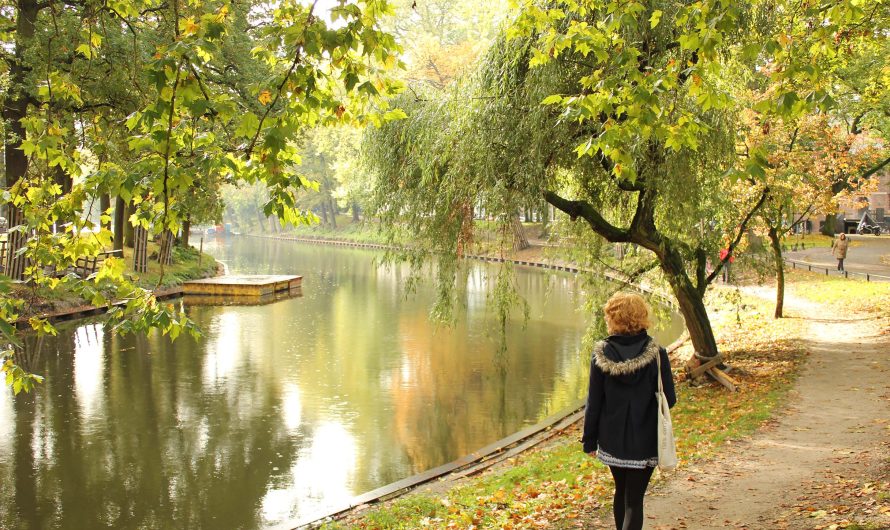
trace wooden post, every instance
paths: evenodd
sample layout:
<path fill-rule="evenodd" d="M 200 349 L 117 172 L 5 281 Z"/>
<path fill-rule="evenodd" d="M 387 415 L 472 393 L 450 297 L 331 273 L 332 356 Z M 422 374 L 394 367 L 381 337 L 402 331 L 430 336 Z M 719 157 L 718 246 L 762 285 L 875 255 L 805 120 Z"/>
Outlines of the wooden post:
<path fill-rule="evenodd" d="M 729 391 L 733 392 L 737 391 L 739 385 L 737 381 L 732 378 L 727 374 L 721 370 L 715 367 L 713 367 L 706 372 L 718 382 L 728 389 Z"/>
<path fill-rule="evenodd" d="M 160 243 L 158 255 L 158 262 L 163 265 L 172 265 L 172 251 L 174 244 L 174 234 L 169 230 L 165 230 L 160 237 Z"/>
<path fill-rule="evenodd" d="M 26 265 L 26 256 L 17 252 L 26 246 L 27 242 L 27 233 L 19 230 L 12 231 L 13 228 L 25 224 L 24 215 L 22 211 L 11 203 L 8 208 L 9 217 L 8 222 L 6 257 L 4 266 L 5 274 L 14 280 L 24 280 L 24 274 Z"/>
<path fill-rule="evenodd" d="M 135 272 L 140 273 L 146 273 L 148 269 L 147 247 L 148 241 L 148 231 L 140 225 L 134 228 L 134 242 L 133 267 Z"/>

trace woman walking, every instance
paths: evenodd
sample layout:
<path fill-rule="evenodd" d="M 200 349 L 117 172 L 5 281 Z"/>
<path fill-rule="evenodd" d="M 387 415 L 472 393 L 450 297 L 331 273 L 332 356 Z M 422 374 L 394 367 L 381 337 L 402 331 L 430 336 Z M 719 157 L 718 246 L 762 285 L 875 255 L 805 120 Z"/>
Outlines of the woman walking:
<path fill-rule="evenodd" d="M 841 233 L 838 240 L 835 241 L 833 251 L 834 257 L 838 259 L 837 270 L 840 271 L 844 271 L 844 261 L 846 257 L 849 243 L 845 233 Z"/>
<path fill-rule="evenodd" d="M 599 458 L 610 470 L 615 483 L 613 513 L 617 530 L 641 530 L 643 523 L 643 500 L 647 486 L 658 460 L 657 439 L 657 407 L 655 395 L 658 377 L 662 378 L 665 394 L 671 407 L 677 402 L 668 355 L 647 333 L 650 324 L 650 308 L 640 295 L 627 293 L 615 293 L 604 306 L 605 321 L 610 336 L 595 347 L 591 364 L 589 389 L 582 442 L 584 451 Z M 657 366 L 657 356 L 660 356 L 661 373 Z"/>

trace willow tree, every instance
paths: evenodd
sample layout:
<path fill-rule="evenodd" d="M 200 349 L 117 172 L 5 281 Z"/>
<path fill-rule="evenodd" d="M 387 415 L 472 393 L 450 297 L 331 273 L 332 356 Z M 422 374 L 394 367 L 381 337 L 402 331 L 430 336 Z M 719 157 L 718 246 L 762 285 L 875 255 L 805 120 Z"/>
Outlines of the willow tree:
<path fill-rule="evenodd" d="M 644 1 L 559 1 L 522 3 L 518 15 L 473 74 L 443 102 L 421 95 L 399 103 L 410 115 L 405 122 L 390 124 L 371 136 L 368 152 L 379 173 L 377 196 L 382 219 L 392 226 L 406 227 L 427 250 L 443 256 L 458 256 L 472 237 L 472 207 L 481 203 L 490 211 L 500 212 L 503 223 L 523 200 L 541 197 L 574 220 L 580 220 L 602 240 L 636 245 L 650 252 L 651 259 L 628 273 L 633 277 L 647 268 L 657 267 L 675 296 L 697 354 L 704 359 L 718 355 L 717 345 L 703 300 L 706 291 L 742 239 L 750 221 L 770 193 L 764 174 L 769 162 L 759 149 L 737 151 L 740 127 L 733 90 L 756 65 L 787 63 L 799 70 L 782 69 L 776 76 L 775 113 L 798 102 L 817 105 L 827 97 L 816 82 L 808 93 L 798 97 L 795 75 L 820 76 L 815 66 L 794 63 L 791 44 L 778 39 L 780 17 L 823 18 L 814 38 L 828 39 L 839 25 L 861 23 L 857 2 L 838 2 L 840 9 L 823 12 L 811 2 L 789 3 L 778 10 L 760 3 L 740 5 L 724 0 L 678 2 Z M 729 189 L 741 181 L 748 190 L 748 195 L 729 194 Z M 723 262 L 716 257 L 724 244 L 730 250 Z"/>

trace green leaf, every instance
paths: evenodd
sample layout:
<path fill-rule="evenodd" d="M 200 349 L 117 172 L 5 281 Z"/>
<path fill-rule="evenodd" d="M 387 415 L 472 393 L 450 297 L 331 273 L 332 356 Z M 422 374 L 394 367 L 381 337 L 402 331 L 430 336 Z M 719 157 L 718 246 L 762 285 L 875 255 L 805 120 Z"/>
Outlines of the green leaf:
<path fill-rule="evenodd" d="M 235 133 L 238 136 L 246 138 L 252 138 L 260 124 L 258 117 L 251 112 L 247 112 L 242 114 L 239 120 Z"/>
<path fill-rule="evenodd" d="M 564 98 L 561 95 L 555 94 L 545 97 L 541 102 L 542 105 L 549 105 L 562 103 Z"/>
<path fill-rule="evenodd" d="M 384 120 L 388 121 L 401 120 L 405 119 L 409 116 L 401 109 L 392 109 L 394 110 L 387 111 L 384 115 Z"/>
<path fill-rule="evenodd" d="M 653 28 L 657 27 L 662 17 L 663 13 L 661 10 L 654 10 L 650 18 L 650 27 Z"/>
<path fill-rule="evenodd" d="M 89 44 L 84 43 L 76 47 L 75 50 L 78 54 L 79 53 L 85 57 L 85 58 L 90 59 L 94 57 L 93 51 Z"/>

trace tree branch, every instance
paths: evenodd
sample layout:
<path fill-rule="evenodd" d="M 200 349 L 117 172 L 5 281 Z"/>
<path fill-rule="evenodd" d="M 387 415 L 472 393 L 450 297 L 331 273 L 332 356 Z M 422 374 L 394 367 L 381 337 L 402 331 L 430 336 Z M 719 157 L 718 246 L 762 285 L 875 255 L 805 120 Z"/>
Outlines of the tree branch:
<path fill-rule="evenodd" d="M 890 163 L 890 156 L 875 166 L 863 173 L 860 179 L 864 180 L 865 179 L 869 178 L 876 173 L 880 171 Z"/>
<path fill-rule="evenodd" d="M 303 31 L 302 41 L 298 46 L 293 60 L 287 72 L 278 87 L 274 98 L 270 103 L 260 120 L 255 134 L 245 152 L 246 156 L 250 157 L 260 134 L 264 122 L 280 98 L 284 87 L 302 58 L 303 44 L 305 40 L 307 32 L 313 21 L 313 12 L 319 0 L 314 0 L 309 9 L 306 22 Z"/>
<path fill-rule="evenodd" d="M 570 200 L 563 198 L 551 191 L 544 191 L 544 199 L 556 208 L 570 216 L 573 221 L 580 217 L 584 219 L 591 227 L 595 232 L 611 242 L 630 242 L 630 234 L 628 230 L 618 228 L 605 220 L 595 208 L 589 203 L 585 201 L 580 201 Z"/>
<path fill-rule="evenodd" d="M 748 224 L 755 214 L 763 205 L 768 197 L 770 190 L 769 186 L 765 186 L 758 201 L 748 213 L 740 225 L 738 233 L 727 249 L 728 251 L 724 257 L 718 262 L 716 267 L 706 279 L 704 284 L 697 286 L 700 292 L 704 292 L 704 290 L 719 274 L 724 265 L 733 257 L 733 253 L 735 249 L 740 242 L 747 228 Z"/>
<path fill-rule="evenodd" d="M 801 214 L 797 219 L 793 221 L 785 231 L 786 235 L 804 220 L 810 213 L 814 208 L 814 204 L 810 204 Z"/>

